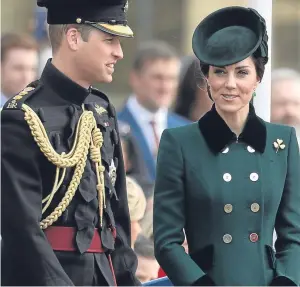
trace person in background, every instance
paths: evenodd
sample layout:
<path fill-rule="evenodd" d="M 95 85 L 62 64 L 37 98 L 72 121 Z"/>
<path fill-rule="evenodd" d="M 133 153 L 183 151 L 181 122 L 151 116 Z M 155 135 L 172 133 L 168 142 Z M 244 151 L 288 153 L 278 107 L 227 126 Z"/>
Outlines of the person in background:
<path fill-rule="evenodd" d="M 271 122 L 276 123 L 282 124 L 294 127 L 296 130 L 298 141 L 300 141 L 300 73 L 295 70 L 287 68 L 280 68 L 272 71 L 272 86 L 271 109 Z"/>
<path fill-rule="evenodd" d="M 206 90 L 206 85 L 205 80 L 201 77 L 200 64 L 198 59 L 194 56 L 190 56 L 183 60 L 181 71 L 181 79 L 178 90 L 177 96 L 174 107 L 174 112 L 179 115 L 180 115 L 193 122 L 199 120 L 205 113 L 211 109 L 213 102 L 209 97 Z"/>
<path fill-rule="evenodd" d="M 136 273 L 136 275 L 140 282 L 143 283 L 156 279 L 157 279 L 158 272 L 159 268 L 159 265 L 154 255 L 154 250 L 153 241 L 146 237 L 142 235 L 139 235 L 136 241 L 134 246 L 134 250 L 137 255 L 138 259 L 138 265 Z"/>
<path fill-rule="evenodd" d="M 122 149 L 124 161 L 126 175 L 130 176 L 130 177 L 135 179 L 140 186 L 141 186 L 147 200 L 153 195 L 153 182 L 148 179 L 146 166 L 144 161 L 140 150 L 135 138 L 132 134 L 130 126 L 128 124 L 118 120 L 119 125 L 119 129 Z"/>
<path fill-rule="evenodd" d="M 133 249 L 134 245 L 134 244 L 138 236 L 141 232 L 140 220 L 142 219 L 145 213 L 146 207 L 146 199 L 144 193 L 142 189 L 134 179 L 128 176 L 127 175 L 126 180 L 127 194 L 129 210 L 131 227 L 131 244 Z"/>
<path fill-rule="evenodd" d="M 1 108 L 6 101 L 26 87 L 31 82 L 35 80 L 37 76 L 38 62 L 38 45 L 33 37 L 27 34 L 7 33 L 1 36 Z"/>
<path fill-rule="evenodd" d="M 142 231 L 141 232 L 143 235 L 153 241 L 153 199 L 152 197 L 148 199 L 145 214 L 143 218 L 140 222 Z"/>
<path fill-rule="evenodd" d="M 133 92 L 122 109 L 118 112 L 118 119 L 130 125 L 132 134 L 135 138 L 140 150 L 147 169 L 148 178 L 152 181 L 155 179 L 155 168 L 157 152 L 161 134 L 165 128 L 175 127 L 187 124 L 189 121 L 175 114 L 169 110 L 175 98 L 178 86 L 180 67 L 180 62 L 177 54 L 173 48 L 166 43 L 161 41 L 151 41 L 142 43 L 135 55 L 129 81 Z"/>

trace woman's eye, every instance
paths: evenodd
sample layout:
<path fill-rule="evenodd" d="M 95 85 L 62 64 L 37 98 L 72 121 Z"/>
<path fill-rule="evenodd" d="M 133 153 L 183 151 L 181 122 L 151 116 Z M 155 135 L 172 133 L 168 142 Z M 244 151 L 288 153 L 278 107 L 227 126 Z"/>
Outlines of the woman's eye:
<path fill-rule="evenodd" d="M 239 74 L 245 76 L 243 75 L 248 75 L 249 74 L 248 71 L 244 70 L 241 70 L 238 72 Z"/>
<path fill-rule="evenodd" d="M 225 74 L 225 71 L 220 69 L 217 69 L 213 72 L 216 74 Z"/>
<path fill-rule="evenodd" d="M 113 40 L 113 38 L 109 38 L 105 40 L 108 42 L 112 42 Z"/>

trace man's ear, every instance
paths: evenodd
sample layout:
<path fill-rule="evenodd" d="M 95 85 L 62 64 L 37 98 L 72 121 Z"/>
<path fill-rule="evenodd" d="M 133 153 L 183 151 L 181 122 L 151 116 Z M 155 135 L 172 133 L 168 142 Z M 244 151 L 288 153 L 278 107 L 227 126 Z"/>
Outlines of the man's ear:
<path fill-rule="evenodd" d="M 82 41 L 80 32 L 75 28 L 71 28 L 67 30 L 66 34 L 66 38 L 68 45 L 71 50 L 76 51 L 79 49 L 79 45 L 81 41 Z"/>

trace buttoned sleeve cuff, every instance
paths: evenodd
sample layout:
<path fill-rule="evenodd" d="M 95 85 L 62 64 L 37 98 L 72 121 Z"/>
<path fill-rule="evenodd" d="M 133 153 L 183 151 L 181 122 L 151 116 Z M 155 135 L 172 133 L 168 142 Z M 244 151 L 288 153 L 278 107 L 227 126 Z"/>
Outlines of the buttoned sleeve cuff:
<path fill-rule="evenodd" d="M 209 276 L 205 274 L 206 275 L 204 275 L 198 279 L 192 284 L 190 285 L 195 286 L 216 286 L 214 282 Z"/>
<path fill-rule="evenodd" d="M 288 277 L 281 275 L 280 276 L 276 276 L 272 281 L 270 285 L 271 286 L 298 286 L 293 280 Z"/>

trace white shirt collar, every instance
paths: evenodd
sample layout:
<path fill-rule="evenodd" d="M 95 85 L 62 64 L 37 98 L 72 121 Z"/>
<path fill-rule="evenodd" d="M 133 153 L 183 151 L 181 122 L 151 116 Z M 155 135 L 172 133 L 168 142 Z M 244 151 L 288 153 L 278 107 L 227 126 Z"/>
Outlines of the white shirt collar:
<path fill-rule="evenodd" d="M 130 96 L 128 100 L 127 105 L 129 109 L 134 116 L 137 121 L 137 122 L 141 122 L 149 124 L 151 120 L 155 120 L 157 125 L 162 126 L 166 128 L 167 126 L 167 121 L 168 109 L 164 108 L 160 108 L 159 110 L 154 113 L 148 110 L 141 105 L 137 100 L 136 96 L 132 95 L 133 96 Z"/>
<path fill-rule="evenodd" d="M 127 107 L 131 113 L 142 132 L 150 150 L 153 154 L 153 158 L 156 158 L 157 149 L 156 146 L 157 146 L 155 137 L 153 127 L 150 123 L 151 121 L 155 120 L 155 131 L 159 140 L 164 130 L 167 128 L 168 109 L 160 109 L 154 113 L 149 111 L 139 104 L 135 96 L 133 94 L 128 100 Z"/>
<path fill-rule="evenodd" d="M 3 107 L 6 102 L 7 102 L 9 98 L 1 92 L 1 107 Z"/>

